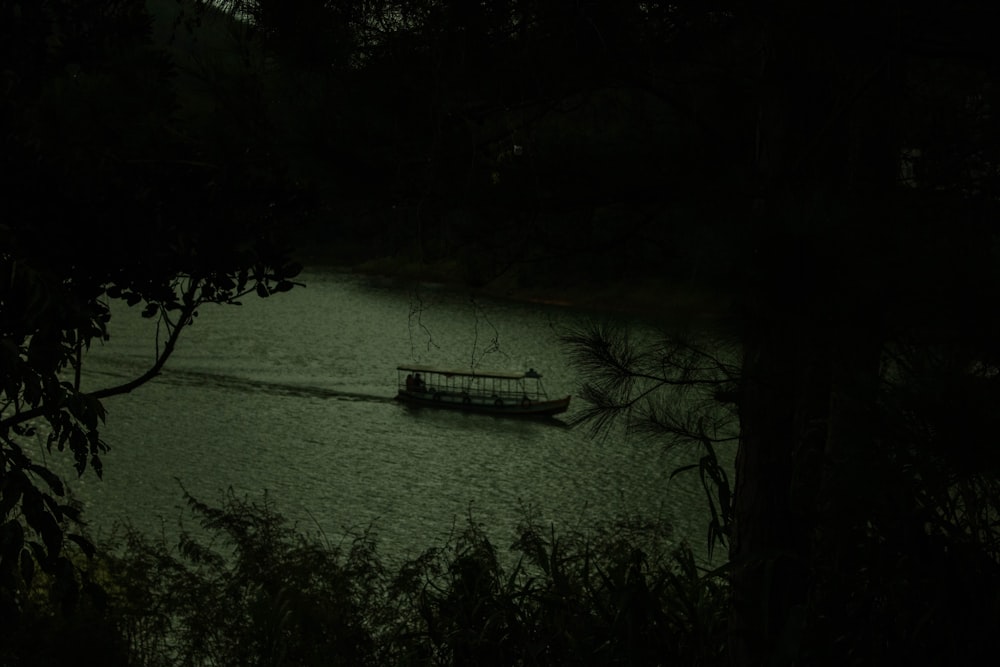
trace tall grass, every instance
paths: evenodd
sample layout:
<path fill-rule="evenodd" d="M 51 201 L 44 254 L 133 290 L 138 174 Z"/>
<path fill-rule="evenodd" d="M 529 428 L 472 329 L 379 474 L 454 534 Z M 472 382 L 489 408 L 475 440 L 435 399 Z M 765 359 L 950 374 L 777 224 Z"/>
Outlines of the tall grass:
<path fill-rule="evenodd" d="M 127 648 L 129 665 L 505 665 L 720 664 L 724 661 L 726 593 L 724 579 L 699 569 L 690 548 L 669 545 L 662 527 L 634 521 L 609 522 L 585 533 L 561 534 L 526 515 L 507 555 L 501 552 L 471 516 L 451 539 L 398 566 L 388 567 L 372 531 L 349 535 L 338 545 L 321 536 L 308 536 L 285 521 L 268 497 L 256 502 L 229 494 L 217 508 L 190 497 L 186 498 L 203 530 L 185 533 L 176 546 L 126 530 L 115 547 L 91 565 L 107 596 L 106 618 Z"/>

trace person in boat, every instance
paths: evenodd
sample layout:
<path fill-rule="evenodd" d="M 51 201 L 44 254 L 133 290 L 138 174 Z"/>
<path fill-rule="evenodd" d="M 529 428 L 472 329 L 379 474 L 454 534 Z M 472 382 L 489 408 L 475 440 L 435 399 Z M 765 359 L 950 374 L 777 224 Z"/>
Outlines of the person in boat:
<path fill-rule="evenodd" d="M 422 392 L 426 391 L 426 386 L 424 381 L 418 372 L 413 379 L 414 389 L 415 391 Z"/>
<path fill-rule="evenodd" d="M 412 373 L 411 373 L 406 376 L 405 381 L 405 386 L 407 391 L 411 392 L 415 390 L 415 379 Z"/>

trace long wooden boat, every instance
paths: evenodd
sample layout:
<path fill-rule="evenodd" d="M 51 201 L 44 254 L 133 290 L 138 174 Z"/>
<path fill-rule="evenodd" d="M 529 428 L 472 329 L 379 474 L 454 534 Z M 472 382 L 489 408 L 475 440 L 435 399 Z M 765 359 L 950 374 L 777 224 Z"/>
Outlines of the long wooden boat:
<path fill-rule="evenodd" d="M 398 390 L 397 399 L 408 404 L 510 416 L 551 416 L 566 412 L 571 396 L 550 400 L 541 383 L 541 375 L 533 369 L 523 372 L 470 371 L 444 369 L 427 366 L 398 366 L 397 370 Z"/>

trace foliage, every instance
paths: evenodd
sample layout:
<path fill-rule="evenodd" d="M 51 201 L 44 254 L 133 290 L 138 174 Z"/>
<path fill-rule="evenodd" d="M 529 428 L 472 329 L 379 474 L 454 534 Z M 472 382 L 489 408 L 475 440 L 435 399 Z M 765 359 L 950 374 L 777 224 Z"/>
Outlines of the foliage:
<path fill-rule="evenodd" d="M 490 281 L 523 262 L 532 262 L 525 276 L 551 270 L 550 281 L 575 268 L 581 280 L 597 274 L 641 273 L 652 263 L 683 276 L 689 266 L 675 248 L 688 219 L 680 212 L 694 201 L 725 210 L 729 201 L 716 197 L 720 186 L 700 176 L 729 180 L 748 154 L 721 153 L 724 139 L 746 124 L 746 107 L 727 103 L 709 106 L 688 65 L 673 66 L 694 44 L 680 38 L 680 25 L 713 40 L 724 27 L 682 7 L 633 2 L 524 2 L 476 3 L 409 0 L 329 2 L 270 0 L 226 3 L 235 17 L 249 17 L 248 39 L 266 54 L 263 78 L 269 118 L 281 140 L 280 150 L 300 184 L 312 192 L 318 205 L 311 232 L 362 248 L 362 259 L 395 254 L 417 257 L 421 262 L 460 258 L 481 281 Z M 707 76 L 720 77 L 725 91 L 708 95 L 735 96 L 741 80 L 721 70 L 715 54 L 698 53 Z M 746 54 L 724 53 L 723 61 L 742 62 Z"/>
<path fill-rule="evenodd" d="M 79 544 L 66 543 L 56 566 L 36 570 L 33 560 L 24 559 L 22 571 L 11 574 L 5 584 L 8 594 L 17 595 L 18 608 L 7 607 L 2 610 L 3 623 L 0 627 L 0 665 L 63 665 L 77 662 L 98 663 L 111 666 L 128 664 L 128 645 L 109 614 L 108 598 L 95 574 L 93 552 L 88 542 L 79 539 Z M 38 562 L 46 563 L 44 554 L 37 554 Z"/>
<path fill-rule="evenodd" d="M 309 539 L 292 528 L 275 511 L 267 495 L 261 504 L 240 500 L 230 494 L 222 508 L 210 507 L 188 496 L 188 503 L 210 541 L 185 531 L 176 549 L 146 539 L 130 529 L 119 553 L 106 556 L 104 572 L 121 631 L 137 664 L 199 665 L 328 665 L 333 657 L 348 664 L 372 664 L 373 640 L 367 613 L 378 598 L 378 567 L 368 535 L 357 536 L 347 550 Z"/>
<path fill-rule="evenodd" d="M 991 443 L 997 431 L 994 405 L 998 395 L 997 368 L 964 345 L 908 342 L 887 346 L 880 389 L 874 412 L 859 426 L 873 435 L 870 451 L 853 453 L 850 462 L 830 462 L 832 482 L 817 497 L 818 518 L 810 554 L 811 588 L 809 604 L 802 610 L 811 626 L 803 634 L 803 655 L 814 656 L 825 645 L 825 654 L 842 656 L 844 662 L 863 664 L 894 658 L 922 664 L 973 660 L 989 651 L 985 638 L 1000 619 L 1000 523 L 1000 465 Z"/>
<path fill-rule="evenodd" d="M 74 526 L 80 511 L 66 501 L 63 482 L 36 459 L 55 451 L 67 451 L 81 476 L 89 468 L 100 477 L 107 446 L 99 434 L 106 414 L 101 399 L 133 390 L 157 375 L 173 351 L 179 337 L 204 304 L 234 304 L 249 293 L 264 296 L 291 289 L 297 270 L 277 232 L 278 223 L 292 217 L 279 165 L 233 156 L 201 135 L 203 125 L 185 125 L 176 114 L 173 67 L 167 54 L 151 43 L 151 20 L 141 0 L 84 3 L 49 0 L 35 3 L 0 2 L 5 59 L 0 165 L 7 176 L 0 185 L 0 532 L 0 602 L 5 618 L 16 619 L 25 608 L 36 567 L 59 579 L 69 601 L 76 597 L 77 567 L 64 553 L 69 540 L 90 554 L 94 549 Z M 86 387 L 84 363 L 89 346 L 106 339 L 113 301 L 142 307 L 142 316 L 158 320 L 156 356 L 145 373 L 119 385 L 100 388 Z"/>
<path fill-rule="evenodd" d="M 130 647 L 132 665 L 275 665 L 279 664 L 480 665 L 644 664 L 675 659 L 685 664 L 723 664 L 725 583 L 717 575 L 701 573 L 690 550 L 667 543 L 664 527 L 631 520 L 599 526 L 589 533 L 560 535 L 527 516 L 509 556 L 500 553 L 472 518 L 450 541 L 392 569 L 378 555 L 373 532 L 349 535 L 337 546 L 320 537 L 309 537 L 283 521 L 270 501 L 252 502 L 229 495 L 219 509 L 188 498 L 190 508 L 201 519 L 202 534 L 185 533 L 176 549 L 128 531 L 119 549 L 106 555 L 100 570 L 117 626 Z"/>
<path fill-rule="evenodd" d="M 5 617 L 26 610 L 36 567 L 66 583 L 81 578 L 65 547 L 88 542 L 65 527 L 77 516 L 58 478 L 35 462 L 37 448 L 69 449 L 79 472 L 102 469 L 102 398 L 132 389 L 157 374 L 199 306 L 289 289 L 295 270 L 274 238 L 297 212 L 287 181 L 315 194 L 316 225 L 329 238 L 359 238 L 381 255 L 410 250 L 421 262 L 457 253 L 474 259 L 482 283 L 529 261 L 531 277 L 631 278 L 642 273 L 700 281 L 706 265 L 742 298 L 742 367 L 716 360 L 712 345 L 669 339 L 647 351 L 620 332 L 595 330 L 570 338 L 595 378 L 586 389 L 592 423 L 603 429 L 621 417 L 631 429 L 693 446 L 712 513 L 708 541 L 733 546 L 734 617 L 729 632 L 757 642 L 735 664 L 835 660 L 972 655 L 976 631 L 996 621 L 997 485 L 992 449 L 996 321 L 987 305 L 994 296 L 998 159 L 995 10 L 988 2 L 963 2 L 943 13 L 935 3 L 778 3 L 520 2 L 274 0 L 226 3 L 236 21 L 218 21 L 219 4 L 194 0 L 175 27 L 182 31 L 210 22 L 235 37 L 218 68 L 198 50 L 155 44 L 145 2 L 0 1 L 0 125 L 0 475 L 0 599 Z M 447 661 L 497 643 L 493 618 L 514 632 L 520 620 L 506 612 L 532 562 L 501 578 L 494 549 L 472 533 L 445 564 L 428 555 L 410 574 L 433 567 L 440 576 L 411 635 L 427 639 L 415 654 Z M 82 361 L 88 345 L 103 338 L 113 300 L 139 306 L 161 323 L 165 340 L 147 374 L 117 387 L 84 391 Z M 718 446 L 732 438 L 719 416 L 739 416 L 741 458 L 733 491 Z M 468 607 L 462 594 L 493 596 L 488 608 Z M 346 210 L 356 225 L 329 224 Z"/>
<path fill-rule="evenodd" d="M 692 445 L 700 451 L 696 462 L 673 471 L 672 476 L 697 470 L 711 513 L 708 531 L 708 549 L 711 554 L 717 544 L 725 545 L 731 530 L 732 512 L 732 491 L 729 480 L 730 460 L 724 456 L 720 459 L 717 449 L 737 441 L 740 366 L 736 346 L 723 338 L 704 334 L 696 341 L 678 332 L 657 339 L 637 340 L 626 327 L 603 323 L 594 323 L 562 335 L 575 363 L 586 379 L 580 395 L 585 407 L 575 418 L 575 424 L 588 425 L 595 436 L 610 431 L 616 422 L 624 422 L 626 432 L 660 441 L 669 446 Z"/>
<path fill-rule="evenodd" d="M 687 546 L 670 549 L 663 539 L 664 526 L 623 520 L 595 528 L 591 534 L 558 534 L 527 518 L 519 530 L 520 534 L 512 549 L 518 556 L 512 567 L 504 567 L 493 545 L 471 518 L 455 545 L 445 553 L 443 566 L 422 592 L 419 607 L 429 639 L 442 664 L 647 664 L 673 659 L 686 664 L 721 664 L 725 642 L 724 583 L 713 574 L 702 574 Z"/>
<path fill-rule="evenodd" d="M 888 344 L 882 349 L 877 386 L 869 391 L 870 377 L 834 368 L 833 397 L 827 399 L 829 414 L 803 426 L 802 440 L 793 457 L 801 460 L 788 489 L 770 490 L 791 499 L 794 514 L 789 517 L 808 538 L 795 552 L 742 554 L 728 569 L 793 567 L 808 596 L 791 610 L 792 617 L 772 655 L 775 660 L 800 660 L 807 664 L 860 664 L 903 659 L 920 664 L 938 664 L 988 653 L 988 632 L 1000 619 L 1000 484 L 1000 459 L 991 445 L 997 430 L 995 406 L 1000 390 L 995 350 L 986 335 L 979 344 L 967 337 L 931 342 L 921 336 Z M 743 369 L 718 360 L 728 355 L 726 346 L 696 346 L 669 336 L 643 345 L 621 329 L 596 325 L 565 336 L 589 381 L 582 392 L 589 405 L 579 418 L 601 434 L 612 432 L 614 420 L 625 420 L 628 428 L 672 443 L 691 441 L 704 447 L 700 461 L 675 471 L 699 470 L 710 501 L 709 542 L 730 538 L 734 517 L 726 460 L 717 458 L 715 442 L 727 440 L 705 426 L 739 418 L 750 391 L 761 391 L 742 377 Z M 827 458 L 820 467 L 808 442 L 818 436 Z M 766 599 L 750 599 L 758 613 L 766 613 Z"/>

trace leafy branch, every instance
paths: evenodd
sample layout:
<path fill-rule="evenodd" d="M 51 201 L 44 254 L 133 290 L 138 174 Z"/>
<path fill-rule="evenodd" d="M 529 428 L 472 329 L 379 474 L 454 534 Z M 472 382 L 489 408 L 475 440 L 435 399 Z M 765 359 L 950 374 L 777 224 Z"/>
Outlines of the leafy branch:
<path fill-rule="evenodd" d="M 738 398 L 740 387 L 739 360 L 735 348 L 724 340 L 693 341 L 679 334 L 669 335 L 654 341 L 637 341 L 628 329 L 605 323 L 593 323 L 585 327 L 563 334 L 562 339 L 569 347 L 572 360 L 587 379 L 579 392 L 586 407 L 572 420 L 573 426 L 587 424 L 592 436 L 607 434 L 616 424 L 623 423 L 626 433 L 664 439 L 669 446 L 684 443 L 697 445 L 703 451 L 697 463 L 683 466 L 672 472 L 671 479 L 684 472 L 697 471 L 708 501 L 711 514 L 708 536 L 709 553 L 717 543 L 725 543 L 732 528 L 732 494 L 729 476 L 717 453 L 718 444 L 737 442 Z"/>

